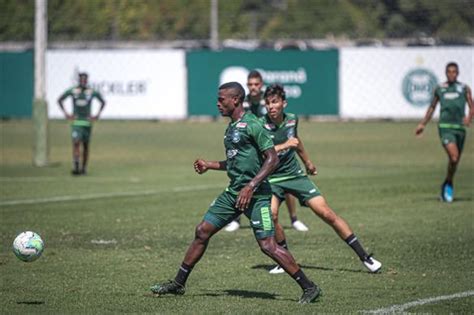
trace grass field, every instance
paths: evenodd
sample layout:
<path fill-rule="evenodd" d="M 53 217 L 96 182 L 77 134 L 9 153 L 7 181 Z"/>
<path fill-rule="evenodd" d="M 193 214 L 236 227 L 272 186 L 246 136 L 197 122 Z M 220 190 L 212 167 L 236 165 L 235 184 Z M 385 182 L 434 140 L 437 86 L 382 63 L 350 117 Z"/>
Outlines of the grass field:
<path fill-rule="evenodd" d="M 216 172 L 200 176 L 194 173 L 192 163 L 196 157 L 223 159 L 222 138 L 226 123 L 99 122 L 94 128 L 89 175 L 75 179 L 70 175 L 71 159 L 69 128 L 65 122 L 55 121 L 50 124 L 51 167 L 32 168 L 32 126 L 30 121 L 1 122 L 0 268 L 1 272 L 0 313 L 116 313 L 120 312 L 187 313 L 355 313 L 365 310 L 375 310 L 422 299 L 474 291 L 474 134 L 470 129 L 455 184 L 455 203 L 445 204 L 438 201 L 439 187 L 445 175 L 446 159 L 439 142 L 435 125 L 430 124 L 423 139 L 413 137 L 414 123 L 371 122 L 367 123 L 329 123 L 301 122 L 300 134 L 319 171 L 316 182 L 334 209 L 347 220 L 364 244 L 384 265 L 381 274 L 368 274 L 353 253 L 330 228 L 306 209 L 299 209 L 299 216 L 311 229 L 304 234 L 290 229 L 287 211 L 283 208 L 279 218 L 285 224 L 290 249 L 307 274 L 324 289 L 324 297 L 313 305 L 297 305 L 301 290 L 288 275 L 269 275 L 266 271 L 273 263 L 259 251 L 246 219 L 242 230 L 234 233 L 221 232 L 212 239 L 206 255 L 193 271 L 184 296 L 151 297 L 148 290 L 155 282 L 173 278 L 194 232 L 194 227 L 201 219 L 211 201 L 226 187 L 227 179 L 224 173 Z M 47 245 L 43 257 L 33 263 L 22 263 L 11 253 L 11 244 L 16 234 L 25 230 L 33 230 L 41 235 Z M 414 305 L 405 311 L 421 313 L 474 313 L 474 295 Z"/>

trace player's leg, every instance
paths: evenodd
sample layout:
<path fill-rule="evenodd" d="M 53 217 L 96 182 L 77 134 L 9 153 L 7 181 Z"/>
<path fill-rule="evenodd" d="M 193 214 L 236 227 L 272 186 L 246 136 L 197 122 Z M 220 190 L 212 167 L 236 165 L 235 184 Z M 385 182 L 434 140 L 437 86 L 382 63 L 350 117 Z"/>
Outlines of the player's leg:
<path fill-rule="evenodd" d="M 91 135 L 92 127 L 82 127 L 83 137 L 83 153 L 82 166 L 80 172 L 85 175 L 86 174 L 86 170 L 89 157 L 90 147 L 89 142 L 90 144 L 90 139 Z"/>
<path fill-rule="evenodd" d="M 315 301 L 320 296 L 321 292 L 320 288 L 307 278 L 289 251 L 276 243 L 274 236 L 274 228 L 269 208 L 268 199 L 264 198 L 262 199 L 253 200 L 249 207 L 251 212 L 246 211 L 246 215 L 250 217 L 250 221 L 256 238 L 262 252 L 273 260 L 278 264 L 299 284 L 303 291 L 303 294 L 298 303 L 310 303 Z"/>
<path fill-rule="evenodd" d="M 441 200 L 448 202 L 452 202 L 454 195 L 454 187 L 453 182 L 454 178 L 460 158 L 464 142 L 465 135 L 464 131 L 458 131 L 446 129 L 440 129 L 440 134 L 442 143 L 445 150 L 448 156 L 448 163 L 447 172 L 445 180 L 442 185 L 441 190 Z"/>
<path fill-rule="evenodd" d="M 185 293 L 185 288 L 186 282 L 195 264 L 198 263 L 206 250 L 209 240 L 219 229 L 209 222 L 203 221 L 196 226 L 194 239 L 189 246 L 182 263 L 178 270 L 174 280 L 168 281 L 170 282 L 155 285 L 151 287 L 151 291 L 155 294 L 161 295 L 166 294 L 172 294 L 181 295 Z"/>
<path fill-rule="evenodd" d="M 72 151 L 73 164 L 73 168 L 71 172 L 74 175 L 79 175 L 80 173 L 79 169 L 80 161 L 80 151 L 81 143 L 82 141 L 80 128 L 76 126 L 71 126 Z"/>
<path fill-rule="evenodd" d="M 283 227 L 279 222 L 278 218 L 279 214 L 279 209 L 281 202 L 279 198 L 275 195 L 273 195 L 271 201 L 271 206 L 272 218 L 275 230 L 275 240 L 278 245 L 288 250 L 288 246 L 286 240 Z M 276 265 L 268 272 L 271 274 L 278 274 L 286 272 L 280 265 Z"/>
<path fill-rule="evenodd" d="M 237 214 L 234 208 L 236 198 L 228 193 L 224 192 L 217 199 L 212 202 L 210 207 L 204 217 L 203 221 L 196 226 L 194 239 L 189 246 L 182 263 L 178 270 L 175 279 L 165 283 L 159 283 L 151 287 L 151 291 L 155 294 L 161 295 L 166 294 L 171 294 L 180 295 L 184 294 L 186 282 L 193 268 L 199 261 L 205 252 L 210 238 L 227 224 L 235 218 Z"/>
<path fill-rule="evenodd" d="M 87 142 L 83 142 L 83 155 L 82 164 L 81 171 L 80 169 L 81 174 L 85 175 L 86 173 L 86 169 L 89 156 L 89 143 Z"/>
<path fill-rule="evenodd" d="M 292 226 L 298 231 L 302 231 L 303 232 L 308 231 L 308 228 L 302 221 L 298 220 L 296 211 L 297 211 L 296 203 L 296 199 L 291 194 L 287 193 L 285 195 L 285 201 L 289 214 Z"/>
<path fill-rule="evenodd" d="M 80 152 L 81 144 L 82 142 L 78 140 L 73 140 L 73 169 L 71 173 L 74 175 L 79 175 L 80 173 L 79 164 L 80 166 Z"/>
<path fill-rule="evenodd" d="M 323 196 L 316 196 L 306 201 L 307 205 L 311 208 L 313 212 L 334 229 L 341 239 L 345 241 L 354 251 L 367 269 L 371 272 L 375 272 L 379 271 L 381 267 L 381 263 L 373 258 L 366 251 L 359 241 L 346 221 L 335 213 L 329 206 Z"/>

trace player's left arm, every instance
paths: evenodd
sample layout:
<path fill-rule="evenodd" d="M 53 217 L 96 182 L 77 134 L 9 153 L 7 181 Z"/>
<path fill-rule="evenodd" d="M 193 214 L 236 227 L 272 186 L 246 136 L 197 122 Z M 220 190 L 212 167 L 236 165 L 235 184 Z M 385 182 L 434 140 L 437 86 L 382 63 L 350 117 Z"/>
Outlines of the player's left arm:
<path fill-rule="evenodd" d="M 472 92 L 469 86 L 466 85 L 466 94 L 465 94 L 467 105 L 468 103 L 468 113 L 464 120 L 464 125 L 466 126 L 470 126 L 472 119 L 474 115 L 474 107 L 473 103 Z"/>
<path fill-rule="evenodd" d="M 95 92 L 95 98 L 99 101 L 100 105 L 100 107 L 98 113 L 94 116 L 90 117 L 92 118 L 90 119 L 95 121 L 98 120 L 101 114 L 105 107 L 106 103 L 104 99 L 100 93 L 99 92 Z"/>
<path fill-rule="evenodd" d="M 309 155 L 305 149 L 302 140 L 298 137 L 297 137 L 299 141 L 298 142 L 298 146 L 296 147 L 296 151 L 298 155 L 303 162 L 305 166 L 308 175 L 317 175 L 317 171 L 316 167 L 312 162 L 309 157 Z"/>
<path fill-rule="evenodd" d="M 245 186 L 240 191 L 236 201 L 236 205 L 237 209 L 243 211 L 247 209 L 253 196 L 254 192 L 265 178 L 267 178 L 276 168 L 279 162 L 279 159 L 275 150 L 273 146 L 263 152 L 264 162 L 262 166 L 256 176 Z"/>

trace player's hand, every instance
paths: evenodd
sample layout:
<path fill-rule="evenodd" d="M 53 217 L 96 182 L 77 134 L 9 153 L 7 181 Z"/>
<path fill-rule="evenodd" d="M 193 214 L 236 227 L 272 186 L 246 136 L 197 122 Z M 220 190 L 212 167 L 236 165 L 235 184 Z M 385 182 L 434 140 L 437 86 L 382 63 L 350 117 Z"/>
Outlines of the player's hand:
<path fill-rule="evenodd" d="M 466 127 L 470 127 L 471 122 L 471 118 L 469 116 L 469 115 L 465 117 L 464 120 L 464 124 Z"/>
<path fill-rule="evenodd" d="M 307 161 L 305 164 L 307 174 L 310 175 L 317 175 L 318 172 L 317 171 L 316 167 L 311 161 Z"/>
<path fill-rule="evenodd" d="M 299 144 L 300 142 L 298 138 L 294 137 L 293 137 L 289 139 L 285 142 L 287 148 L 296 148 Z"/>
<path fill-rule="evenodd" d="M 252 187 L 250 185 L 246 185 L 245 187 L 241 189 L 237 198 L 236 203 L 236 208 L 243 212 L 247 209 L 251 201 L 254 192 Z"/>
<path fill-rule="evenodd" d="M 99 116 L 97 115 L 95 116 L 89 116 L 89 121 L 94 122 L 98 120 Z"/>
<path fill-rule="evenodd" d="M 208 169 L 206 161 L 201 159 L 196 159 L 193 165 L 194 165 L 194 169 L 198 174 L 202 174 L 206 172 Z"/>
<path fill-rule="evenodd" d="M 70 121 L 74 120 L 74 115 L 66 114 L 66 119 Z"/>
<path fill-rule="evenodd" d="M 420 123 L 417 127 L 415 131 L 416 136 L 421 136 L 422 132 L 423 133 L 425 127 L 426 126 Z"/>

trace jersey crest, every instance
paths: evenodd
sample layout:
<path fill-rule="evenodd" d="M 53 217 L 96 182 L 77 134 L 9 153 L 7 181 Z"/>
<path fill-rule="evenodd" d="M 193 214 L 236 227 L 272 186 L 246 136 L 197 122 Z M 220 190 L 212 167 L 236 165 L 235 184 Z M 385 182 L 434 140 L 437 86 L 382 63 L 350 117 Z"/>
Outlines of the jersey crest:
<path fill-rule="evenodd" d="M 237 129 L 234 129 L 231 134 L 231 140 L 233 143 L 237 143 L 239 142 L 241 138 L 240 133 Z"/>

